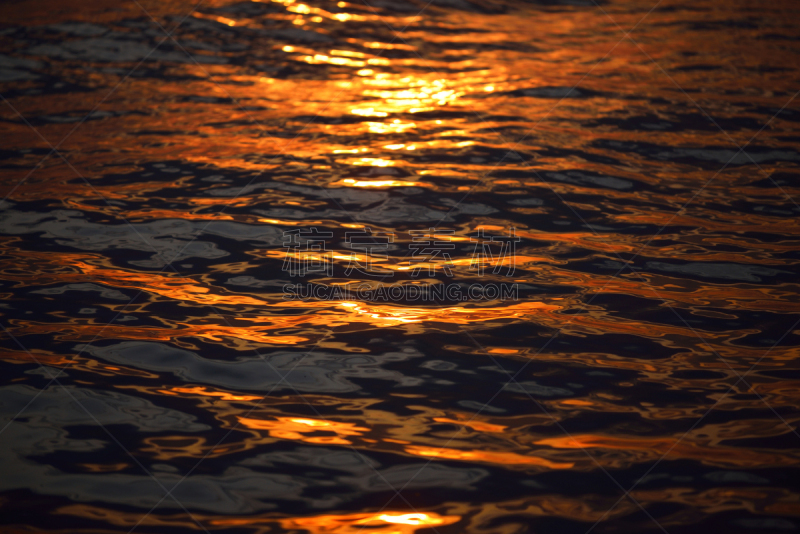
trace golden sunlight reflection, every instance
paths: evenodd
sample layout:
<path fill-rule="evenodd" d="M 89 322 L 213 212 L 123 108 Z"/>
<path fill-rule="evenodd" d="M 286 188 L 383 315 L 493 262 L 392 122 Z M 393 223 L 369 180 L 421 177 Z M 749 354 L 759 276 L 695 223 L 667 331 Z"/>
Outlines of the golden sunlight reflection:
<path fill-rule="evenodd" d="M 514 452 L 471 450 L 417 446 L 410 446 L 405 448 L 405 452 L 417 456 L 453 460 L 483 462 L 492 464 L 542 467 L 552 469 L 568 469 L 574 466 L 574 462 L 555 462 L 542 457 L 518 454 Z"/>
<path fill-rule="evenodd" d="M 433 513 L 416 512 L 412 513 L 394 512 L 382 512 L 373 514 L 326 515 L 313 517 L 299 518 L 293 518 L 280 521 L 281 526 L 287 530 L 300 528 L 305 529 L 311 534 L 321 534 L 325 533 L 340 534 L 354 534 L 371 532 L 371 529 L 377 529 L 372 532 L 391 534 L 412 534 L 421 529 L 429 529 L 454 523 L 460 520 L 460 516 L 443 516 Z"/>
<path fill-rule="evenodd" d="M 396 180 L 359 180 L 348 178 L 340 181 L 331 183 L 330 186 L 341 185 L 351 187 L 378 188 L 393 187 L 434 187 L 429 184 L 423 182 Z"/>
<path fill-rule="evenodd" d="M 270 436 L 278 439 L 295 440 L 313 444 L 346 445 L 352 444 L 348 437 L 361 435 L 369 430 L 368 428 L 360 427 L 355 424 L 324 420 L 301 418 L 280 417 L 273 421 L 239 417 L 237 421 L 245 427 L 257 430 L 266 430 Z M 305 434 L 314 434 L 320 432 L 331 433 L 335 435 L 309 436 Z"/>
<path fill-rule="evenodd" d="M 396 165 L 398 162 L 393 160 L 389 160 L 382 158 L 371 158 L 363 157 L 356 159 L 348 159 L 342 160 L 346 163 L 349 163 L 355 165 L 365 166 L 380 167 L 387 167 Z"/>
<path fill-rule="evenodd" d="M 378 134 L 393 133 L 402 133 L 406 131 L 417 127 L 416 122 L 403 122 L 399 119 L 395 119 L 388 123 L 368 122 L 362 123 L 367 127 L 369 132 Z"/>
<path fill-rule="evenodd" d="M 169 394 L 177 393 L 180 394 L 195 395 L 206 396 L 226 401 L 236 401 L 245 402 L 263 399 L 263 396 L 245 395 L 238 395 L 220 391 L 209 391 L 204 387 L 197 386 L 195 387 L 175 387 L 170 390 L 161 390 L 162 393 Z"/>
<path fill-rule="evenodd" d="M 371 107 L 367 108 L 354 108 L 350 110 L 351 114 L 370 117 L 384 117 L 388 116 L 388 112 L 378 111 L 377 112 L 374 108 Z"/>

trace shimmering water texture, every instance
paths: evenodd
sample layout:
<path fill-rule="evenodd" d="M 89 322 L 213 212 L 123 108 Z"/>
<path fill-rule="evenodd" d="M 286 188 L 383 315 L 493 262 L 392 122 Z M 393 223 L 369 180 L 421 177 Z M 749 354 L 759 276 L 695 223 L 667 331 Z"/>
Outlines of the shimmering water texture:
<path fill-rule="evenodd" d="M 800 531 L 800 284 L 800 97 L 800 4 L 791 1 L 455 0 L 275 1 L 203 0 L 26 0 L 0 5 L 0 114 L 2 125 L 0 208 L 0 515 L 4 531 L 107 534 L 194 532 L 333 534 L 576 533 L 767 533 Z M 285 284 L 347 288 L 351 286 L 517 284 L 517 298 L 424 301 L 345 298 L 284 298 Z M 287 271 L 286 231 L 327 233 L 328 269 L 300 276 Z M 512 261 L 474 261 L 474 235 L 510 236 L 518 237 Z M 451 244 L 449 262 L 415 263 L 416 230 Z M 367 230 L 386 247 L 353 253 L 348 234 Z M 347 269 L 354 258 L 378 268 L 380 276 Z"/>

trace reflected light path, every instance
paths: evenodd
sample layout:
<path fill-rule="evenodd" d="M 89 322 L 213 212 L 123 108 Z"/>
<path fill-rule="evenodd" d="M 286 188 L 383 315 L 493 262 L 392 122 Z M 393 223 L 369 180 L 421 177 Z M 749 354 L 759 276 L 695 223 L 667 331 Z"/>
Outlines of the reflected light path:
<path fill-rule="evenodd" d="M 0 155 L 0 358 L 0 500 L 3 532 L 310 534 L 496 534 L 555 532 L 794 532 L 800 530 L 800 440 L 800 94 L 800 5 L 786 0 L 764 3 L 524 0 L 226 0 L 57 3 L 53 0 L 1 3 L 0 87 L 4 141 Z"/>

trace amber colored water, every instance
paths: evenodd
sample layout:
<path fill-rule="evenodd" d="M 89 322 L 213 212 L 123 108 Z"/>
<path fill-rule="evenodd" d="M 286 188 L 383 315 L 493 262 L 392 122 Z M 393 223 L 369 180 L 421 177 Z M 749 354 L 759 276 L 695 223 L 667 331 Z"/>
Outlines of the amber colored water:
<path fill-rule="evenodd" d="M 0 117 L 2 124 L 0 199 L 0 518 L 4 532 L 147 533 L 195 532 L 266 533 L 767 533 L 800 531 L 800 205 L 800 3 L 744 1 L 440 0 L 277 1 L 29 0 L 0 5 Z M 285 283 L 347 288 L 368 282 L 374 288 L 397 284 L 517 284 L 518 297 L 436 302 L 347 298 L 284 299 Z M 329 233 L 332 272 L 292 278 L 283 232 L 312 228 Z M 345 273 L 353 257 L 345 234 L 366 229 L 394 239 L 382 253 L 363 252 L 384 274 Z M 473 263 L 475 233 L 510 235 L 519 237 L 513 257 L 480 274 Z M 453 246 L 448 269 L 432 260 L 413 277 L 414 231 L 432 228 Z"/>

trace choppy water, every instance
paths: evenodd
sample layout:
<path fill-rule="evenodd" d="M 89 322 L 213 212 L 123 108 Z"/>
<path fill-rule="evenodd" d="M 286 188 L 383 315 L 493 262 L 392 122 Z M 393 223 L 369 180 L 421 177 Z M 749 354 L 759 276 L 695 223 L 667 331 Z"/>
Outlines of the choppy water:
<path fill-rule="evenodd" d="M 2 5 L 0 72 L 3 120 L 0 293 L 3 385 L 0 389 L 0 511 L 8 532 L 220 532 L 395 533 L 782 532 L 800 530 L 798 403 L 800 399 L 800 223 L 799 4 L 791 2 L 488 2 L 468 0 L 337 2 L 59 2 L 35 0 Z M 517 284 L 518 298 L 427 301 L 336 298 L 286 299 L 284 284 L 349 287 L 369 280 L 372 288 L 425 283 L 465 289 L 476 284 Z M 291 277 L 284 231 L 326 231 L 332 271 Z M 474 269 L 472 235 L 510 235 L 519 237 L 513 257 L 497 271 Z M 370 252 L 380 278 L 349 270 L 353 249 L 346 234 L 366 228 L 393 241 Z M 432 228 L 449 244 L 450 262 L 416 263 L 414 233 Z"/>

